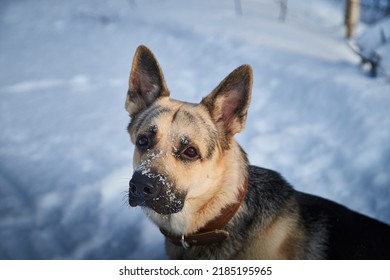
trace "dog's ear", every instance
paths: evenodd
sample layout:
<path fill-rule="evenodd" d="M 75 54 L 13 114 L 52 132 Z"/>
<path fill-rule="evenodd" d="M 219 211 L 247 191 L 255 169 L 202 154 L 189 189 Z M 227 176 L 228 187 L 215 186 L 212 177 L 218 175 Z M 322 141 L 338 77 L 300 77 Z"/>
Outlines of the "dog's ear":
<path fill-rule="evenodd" d="M 160 67 L 152 52 L 145 46 L 142 45 L 138 47 L 134 56 L 132 67 L 129 80 L 129 88 L 126 99 L 125 107 L 131 118 L 134 118 L 138 113 L 147 108 L 157 99 L 164 96 L 169 96 L 169 92 L 165 83 L 164 77 Z"/>
<path fill-rule="evenodd" d="M 233 135 L 243 130 L 245 123 L 251 95 L 252 83 L 253 78 L 251 65 L 242 65 L 236 69 L 225 78 L 209 95 L 204 98 L 201 102 L 206 107 L 217 126 L 221 129 L 228 135 Z"/>

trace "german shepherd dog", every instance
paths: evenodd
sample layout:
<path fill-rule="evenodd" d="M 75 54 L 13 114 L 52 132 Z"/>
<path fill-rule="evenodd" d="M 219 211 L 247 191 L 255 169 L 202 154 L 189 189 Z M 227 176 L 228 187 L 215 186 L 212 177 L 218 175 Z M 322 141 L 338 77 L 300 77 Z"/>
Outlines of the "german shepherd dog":
<path fill-rule="evenodd" d="M 276 172 L 249 164 L 246 154 L 233 137 L 243 130 L 251 97 L 252 69 L 248 64 L 234 70 L 208 95 L 198 105 L 171 99 L 160 66 L 151 51 L 146 46 L 140 46 L 136 51 L 131 70 L 125 107 L 131 118 L 128 130 L 132 142 L 135 146 L 133 161 L 134 172 L 129 184 L 129 204 L 133 207 L 140 206 L 151 220 L 158 226 L 165 237 L 167 254 L 171 259 L 390 259 L 390 226 L 357 213 L 329 200 L 296 191 Z"/>

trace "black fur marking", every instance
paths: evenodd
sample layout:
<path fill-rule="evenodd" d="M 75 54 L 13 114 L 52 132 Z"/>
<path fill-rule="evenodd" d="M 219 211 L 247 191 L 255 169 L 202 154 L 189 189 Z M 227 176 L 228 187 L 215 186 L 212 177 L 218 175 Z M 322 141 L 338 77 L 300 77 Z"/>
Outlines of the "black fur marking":
<path fill-rule="evenodd" d="M 171 112 L 171 109 L 164 107 L 156 106 L 152 106 L 144 112 L 140 114 L 137 118 L 133 119 L 132 119 L 131 123 L 136 123 L 135 129 L 135 133 L 138 133 L 141 128 L 142 127 L 148 122 L 149 122 L 163 114 Z"/>
<path fill-rule="evenodd" d="M 183 109 L 184 118 L 185 117 L 187 122 L 190 123 L 196 123 L 197 119 L 195 116 L 196 115 L 194 115 L 188 111 L 184 111 Z"/>
<path fill-rule="evenodd" d="M 325 259 L 390 259 L 390 227 L 383 223 L 353 211 L 343 206 L 329 200 L 304 193 L 298 193 L 297 196 L 300 208 L 300 213 L 306 228 L 313 227 L 313 222 L 319 224 L 313 219 L 319 217 L 323 219 L 322 230 L 326 230 L 326 242 Z M 312 236 L 318 232 L 311 232 Z"/>
<path fill-rule="evenodd" d="M 179 111 L 180 111 L 180 107 L 179 109 L 178 108 L 174 114 L 173 114 L 172 118 L 171 123 L 174 123 L 177 117 Z"/>
<path fill-rule="evenodd" d="M 199 123 L 200 122 L 202 127 L 207 129 L 207 153 L 204 158 L 206 159 L 210 159 L 213 155 L 215 151 L 217 143 L 217 139 L 218 135 L 216 129 L 210 126 L 201 115 L 199 115 L 195 116 L 199 119 Z"/>
<path fill-rule="evenodd" d="M 207 146 L 207 153 L 205 157 L 205 159 L 210 159 L 213 155 L 215 151 L 216 145 L 216 143 L 215 138 L 210 138 L 210 140 Z"/>
<path fill-rule="evenodd" d="M 196 125 L 197 123 L 197 117 L 189 111 L 183 110 L 180 107 L 179 110 L 178 108 L 174 114 L 173 114 L 171 123 L 174 123 L 176 120 L 180 112 L 182 114 L 186 122 L 192 124 Z"/>

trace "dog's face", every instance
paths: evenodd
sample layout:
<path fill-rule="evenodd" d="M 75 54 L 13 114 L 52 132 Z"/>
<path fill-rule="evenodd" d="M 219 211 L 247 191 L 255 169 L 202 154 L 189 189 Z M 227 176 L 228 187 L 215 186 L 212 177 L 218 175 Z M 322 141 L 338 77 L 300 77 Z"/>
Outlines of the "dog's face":
<path fill-rule="evenodd" d="M 152 53 L 145 46 L 141 46 L 137 49 L 134 59 L 130 76 L 128 93 L 125 106 L 131 118 L 128 129 L 132 142 L 135 146 L 133 161 L 134 173 L 129 184 L 129 204 L 134 207 L 139 206 L 143 207 L 152 219 L 158 224 L 169 216 L 181 214 L 186 216 L 208 202 L 219 190 L 221 181 L 225 171 L 224 155 L 226 151 L 230 149 L 230 144 L 234 134 L 241 131 L 244 126 L 250 99 L 252 76 L 251 68 L 246 65 L 239 67 L 223 80 L 218 87 L 198 104 L 192 104 L 171 99 L 160 68 Z"/>

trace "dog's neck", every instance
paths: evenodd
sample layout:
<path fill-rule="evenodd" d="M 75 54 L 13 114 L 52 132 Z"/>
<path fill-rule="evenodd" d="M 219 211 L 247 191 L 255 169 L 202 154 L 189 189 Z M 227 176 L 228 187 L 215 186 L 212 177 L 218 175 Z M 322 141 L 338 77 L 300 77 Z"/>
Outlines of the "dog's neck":
<path fill-rule="evenodd" d="M 232 138 L 229 149 L 222 152 L 222 156 L 219 160 L 218 167 L 215 171 L 211 171 L 211 179 L 208 183 L 212 184 L 203 183 L 203 194 L 194 199 L 187 199 L 185 206 L 186 214 L 185 228 L 179 231 L 171 231 L 177 234 L 191 234 L 205 228 L 211 228 L 207 224 L 221 215 L 225 209 L 236 203 L 241 193 L 244 189 L 245 182 L 248 177 L 248 161 L 239 144 Z"/>
<path fill-rule="evenodd" d="M 186 249 L 192 246 L 209 245 L 220 242 L 224 240 L 229 237 L 229 232 L 223 229 L 229 222 L 237 212 L 244 200 L 248 189 L 248 178 L 246 178 L 244 184 L 241 188 L 236 202 L 232 203 L 221 210 L 221 214 L 211 220 L 204 226 L 195 233 L 187 235 L 181 235 L 181 236 L 172 234 L 161 228 L 160 229 L 161 233 L 172 243 L 178 246 L 182 246 Z"/>
<path fill-rule="evenodd" d="M 245 198 L 248 188 L 248 179 L 247 177 L 244 183 L 244 184 L 241 188 L 239 193 L 237 197 L 237 201 L 229 205 L 222 209 L 220 215 L 211 220 L 204 226 L 200 229 L 199 228 L 198 233 L 222 229 L 232 218 L 235 215 L 239 208 L 242 204 Z"/>

